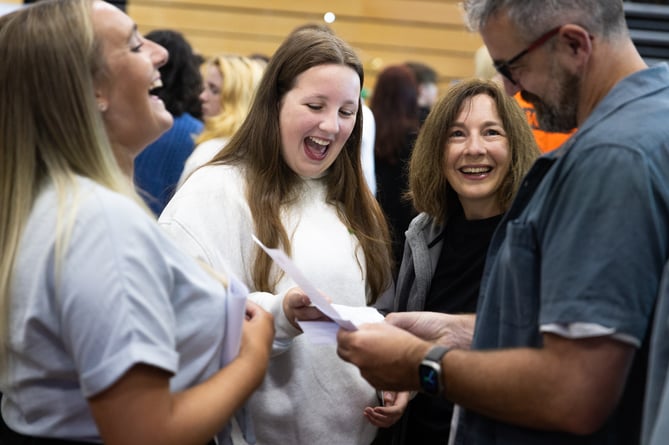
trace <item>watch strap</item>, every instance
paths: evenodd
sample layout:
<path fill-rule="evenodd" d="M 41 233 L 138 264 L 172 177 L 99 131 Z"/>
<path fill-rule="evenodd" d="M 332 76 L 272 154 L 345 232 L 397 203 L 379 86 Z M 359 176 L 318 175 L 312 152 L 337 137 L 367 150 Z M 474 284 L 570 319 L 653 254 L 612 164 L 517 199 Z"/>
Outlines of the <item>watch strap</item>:
<path fill-rule="evenodd" d="M 439 345 L 434 345 L 428 352 L 421 362 L 419 368 L 419 375 L 422 392 L 432 395 L 438 395 L 443 393 L 442 370 L 441 363 L 442 357 L 451 349 L 447 347 Z"/>
<path fill-rule="evenodd" d="M 440 364 L 443 357 L 450 349 L 448 347 L 440 345 L 435 345 L 429 350 L 424 359 L 424 360 L 428 360 L 436 362 Z"/>

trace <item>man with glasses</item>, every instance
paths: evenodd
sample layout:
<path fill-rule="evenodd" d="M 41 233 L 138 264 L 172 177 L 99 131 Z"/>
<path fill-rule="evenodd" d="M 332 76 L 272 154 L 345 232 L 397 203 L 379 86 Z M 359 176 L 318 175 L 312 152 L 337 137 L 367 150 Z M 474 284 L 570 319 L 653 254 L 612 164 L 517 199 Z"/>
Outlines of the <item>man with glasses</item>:
<path fill-rule="evenodd" d="M 510 95 L 519 91 L 523 98 L 534 105 L 541 127 L 554 132 L 580 128 L 561 148 L 540 158 L 528 174 L 515 201 L 491 241 L 483 277 L 472 350 L 452 348 L 460 316 L 423 313 L 392 314 L 384 324 L 367 325 L 355 332 L 339 331 L 339 355 L 360 367 L 362 375 L 380 390 L 425 390 L 444 396 L 465 408 L 458 418 L 457 444 L 604 444 L 627 445 L 639 443 L 648 332 L 664 263 L 669 249 L 669 68 L 664 64 L 648 68 L 633 45 L 626 27 L 622 0 L 464 0 L 469 26 L 480 33 Z"/>
<path fill-rule="evenodd" d="M 575 128 L 567 132 L 556 132 L 546 131 L 539 127 L 534 106 L 522 98 L 519 91 L 513 96 L 518 103 L 525 114 L 533 133 L 538 146 L 542 153 L 547 153 L 560 147 L 577 129 Z M 496 69 L 485 45 L 481 45 L 474 54 L 475 70 L 475 76 L 480 78 L 491 79 L 503 83 L 503 77 Z"/>

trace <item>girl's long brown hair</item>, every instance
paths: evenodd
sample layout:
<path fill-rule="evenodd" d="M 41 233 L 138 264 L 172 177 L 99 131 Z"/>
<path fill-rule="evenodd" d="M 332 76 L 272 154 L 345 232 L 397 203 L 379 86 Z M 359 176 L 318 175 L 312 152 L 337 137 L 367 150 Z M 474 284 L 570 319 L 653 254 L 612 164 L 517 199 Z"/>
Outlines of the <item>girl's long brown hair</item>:
<path fill-rule="evenodd" d="M 261 81 L 247 118 L 225 148 L 214 157 L 210 163 L 240 164 L 245 170 L 247 200 L 254 220 L 255 233 L 264 244 L 270 247 L 282 247 L 290 256 L 291 242 L 280 217 L 282 207 L 288 206 L 296 197 L 303 180 L 287 166 L 281 155 L 281 138 L 279 124 L 279 104 L 285 94 L 293 88 L 298 75 L 312 67 L 325 64 L 336 64 L 349 66 L 359 75 L 361 86 L 364 78 L 362 65 L 352 48 L 326 28 L 315 25 L 302 27 L 291 33 L 272 56 Z M 335 206 L 341 220 L 357 238 L 364 254 L 369 303 L 374 302 L 391 283 L 391 258 L 388 227 L 381 209 L 365 183 L 361 167 L 360 152 L 362 125 L 362 109 L 359 105 L 355 126 L 351 135 L 326 176 L 327 186 L 327 202 Z M 272 260 L 256 246 L 251 275 L 256 290 L 273 292 L 280 276 L 270 277 Z"/>

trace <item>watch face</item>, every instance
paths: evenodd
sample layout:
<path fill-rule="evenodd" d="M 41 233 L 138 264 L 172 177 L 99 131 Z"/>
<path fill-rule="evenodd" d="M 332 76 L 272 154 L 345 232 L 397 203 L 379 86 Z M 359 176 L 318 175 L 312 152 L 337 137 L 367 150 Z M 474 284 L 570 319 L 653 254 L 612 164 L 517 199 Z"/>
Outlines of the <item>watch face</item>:
<path fill-rule="evenodd" d="M 439 390 L 439 371 L 430 365 L 424 363 L 420 366 L 419 370 L 421 387 L 423 391 L 429 394 L 438 394 Z"/>

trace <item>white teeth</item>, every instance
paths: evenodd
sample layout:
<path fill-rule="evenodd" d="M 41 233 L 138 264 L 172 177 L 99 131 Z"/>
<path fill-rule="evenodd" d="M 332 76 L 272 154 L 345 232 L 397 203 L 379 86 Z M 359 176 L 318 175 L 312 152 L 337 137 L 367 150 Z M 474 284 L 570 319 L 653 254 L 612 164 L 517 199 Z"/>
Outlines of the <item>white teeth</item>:
<path fill-rule="evenodd" d="M 152 82 L 150 86 L 150 90 L 151 90 L 162 87 L 163 85 L 161 78 L 158 78 Z"/>
<path fill-rule="evenodd" d="M 476 174 L 485 173 L 491 171 L 491 167 L 472 167 L 470 168 L 465 168 L 461 169 L 462 172 L 468 174 Z"/>
<path fill-rule="evenodd" d="M 309 139 L 315 143 L 319 145 L 327 146 L 331 142 L 328 140 L 322 139 L 310 136 Z"/>

